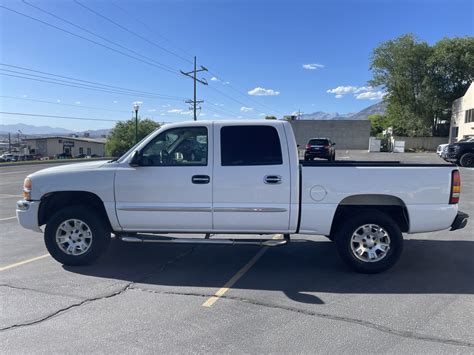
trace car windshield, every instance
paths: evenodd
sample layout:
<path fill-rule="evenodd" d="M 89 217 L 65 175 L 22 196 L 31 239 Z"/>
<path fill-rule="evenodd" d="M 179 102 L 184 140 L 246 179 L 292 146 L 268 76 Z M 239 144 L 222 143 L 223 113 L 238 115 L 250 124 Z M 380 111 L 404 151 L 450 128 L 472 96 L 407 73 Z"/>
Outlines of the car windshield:
<path fill-rule="evenodd" d="M 326 139 L 311 139 L 309 142 L 310 145 L 328 145 L 328 140 Z"/>

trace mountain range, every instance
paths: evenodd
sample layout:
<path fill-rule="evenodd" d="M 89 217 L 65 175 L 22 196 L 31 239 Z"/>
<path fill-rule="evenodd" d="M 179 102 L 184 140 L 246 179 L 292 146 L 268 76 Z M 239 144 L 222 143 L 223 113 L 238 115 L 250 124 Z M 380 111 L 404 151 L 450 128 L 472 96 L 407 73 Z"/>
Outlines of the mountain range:
<path fill-rule="evenodd" d="M 80 135 L 84 135 L 84 133 L 88 133 L 92 137 L 100 137 L 104 135 L 108 135 L 111 129 L 88 130 L 80 132 L 58 127 L 28 125 L 20 123 L 21 124 L 0 124 L 0 134 L 5 135 L 9 133 L 16 134 L 20 132 L 24 135 L 49 135 L 53 134 L 60 135 L 67 135 L 75 133 Z M 336 112 L 330 113 L 320 111 L 309 114 L 302 114 L 300 120 L 362 120 L 367 119 L 369 115 L 378 114 L 384 114 L 386 110 L 386 103 L 381 102 L 370 106 L 356 113 L 341 114 Z"/>
<path fill-rule="evenodd" d="M 368 119 L 368 115 L 379 114 L 385 114 L 386 110 L 386 103 L 382 102 L 370 106 L 356 113 L 341 114 L 337 112 L 331 113 L 322 112 L 320 111 L 308 114 L 302 114 L 300 119 L 303 120 L 363 120 Z"/>

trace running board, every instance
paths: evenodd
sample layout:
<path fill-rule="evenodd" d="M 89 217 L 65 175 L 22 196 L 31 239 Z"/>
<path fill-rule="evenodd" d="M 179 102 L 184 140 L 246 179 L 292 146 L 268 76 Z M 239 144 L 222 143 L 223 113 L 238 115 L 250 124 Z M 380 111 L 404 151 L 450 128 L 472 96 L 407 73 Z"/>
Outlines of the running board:
<path fill-rule="evenodd" d="M 142 236 L 138 235 L 134 236 L 128 236 L 124 235 L 119 238 L 124 242 L 137 243 L 157 243 L 188 244 L 200 244 L 223 245 L 254 245 L 272 247 L 284 245 L 290 241 L 289 235 L 284 235 L 282 239 L 210 239 L 188 238 L 159 237 L 149 236 Z"/>

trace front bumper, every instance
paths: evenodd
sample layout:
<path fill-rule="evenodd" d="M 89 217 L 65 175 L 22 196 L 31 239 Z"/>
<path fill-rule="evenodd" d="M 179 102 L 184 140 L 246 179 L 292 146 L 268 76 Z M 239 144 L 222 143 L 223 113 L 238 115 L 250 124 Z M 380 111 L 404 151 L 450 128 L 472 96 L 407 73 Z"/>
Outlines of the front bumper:
<path fill-rule="evenodd" d="M 42 232 L 38 224 L 38 213 L 40 201 L 33 201 L 21 200 L 17 202 L 16 213 L 17 218 L 20 224 L 23 228 L 32 230 L 38 232 Z"/>
<path fill-rule="evenodd" d="M 469 216 L 469 215 L 463 212 L 459 211 L 458 211 L 457 215 L 452 224 L 451 223 L 451 227 L 450 231 L 452 231 L 464 228 L 467 224 Z"/>

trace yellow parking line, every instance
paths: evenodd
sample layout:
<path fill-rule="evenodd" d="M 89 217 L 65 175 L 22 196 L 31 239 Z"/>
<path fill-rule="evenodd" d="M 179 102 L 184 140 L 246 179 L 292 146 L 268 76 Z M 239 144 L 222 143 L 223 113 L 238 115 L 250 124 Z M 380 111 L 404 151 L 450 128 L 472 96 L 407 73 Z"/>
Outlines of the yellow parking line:
<path fill-rule="evenodd" d="M 252 259 L 233 276 L 230 280 L 211 297 L 204 302 L 201 306 L 209 308 L 233 286 L 249 269 L 260 259 L 269 248 L 270 247 L 262 247 L 259 251 Z M 278 239 L 280 235 L 275 235 L 272 239 Z"/>
<path fill-rule="evenodd" d="M 0 268 L 0 272 L 3 271 L 13 268 L 29 263 L 42 259 L 49 257 L 49 254 L 45 254 L 43 255 L 29 259 L 19 262 L 5 266 Z"/>

